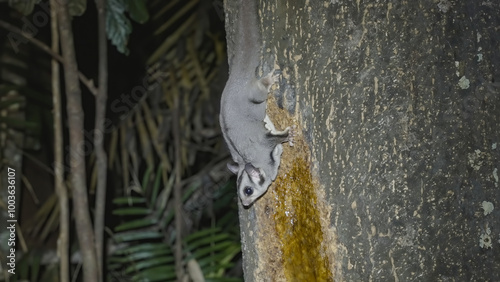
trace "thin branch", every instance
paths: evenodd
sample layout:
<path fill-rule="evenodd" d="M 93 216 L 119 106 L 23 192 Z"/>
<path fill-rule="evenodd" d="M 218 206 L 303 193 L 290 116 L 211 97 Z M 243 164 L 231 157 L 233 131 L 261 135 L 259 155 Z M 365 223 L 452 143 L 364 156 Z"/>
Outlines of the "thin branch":
<path fill-rule="evenodd" d="M 175 266 L 177 278 L 177 281 L 184 281 L 184 275 L 182 243 L 182 204 L 182 188 L 181 184 L 182 170 L 181 152 L 180 121 L 179 117 L 180 113 L 180 107 L 179 98 L 180 94 L 175 86 L 176 85 L 172 74 L 171 79 L 174 86 L 172 88 L 175 93 L 173 93 L 174 99 L 174 106 L 172 118 L 175 154 L 175 175 L 174 194 L 175 216 L 175 229 L 176 233 L 175 244 Z"/>
<path fill-rule="evenodd" d="M 63 58 L 56 52 L 55 52 L 44 43 L 36 38 L 26 35 L 22 30 L 0 19 L 0 27 L 10 32 L 18 34 L 22 36 L 34 45 L 51 56 L 62 64 L 64 63 Z M 97 90 L 93 83 L 93 81 L 87 78 L 85 75 L 78 71 L 78 76 L 80 81 L 86 86 L 93 95 L 97 95 Z"/>
<path fill-rule="evenodd" d="M 54 167 L 55 177 L 55 188 L 58 198 L 60 210 L 60 229 L 57 247 L 57 251 L 60 262 L 60 282 L 69 282 L 70 275 L 69 266 L 69 214 L 68 195 L 67 188 L 64 181 L 64 155 L 63 150 L 64 146 L 62 120 L 61 115 L 62 109 L 61 105 L 60 72 L 59 63 L 53 58 L 51 63 L 52 73 L 52 89 L 54 124 L 54 157 L 55 163 Z M 51 51 L 57 55 L 59 52 L 59 34 L 57 26 L 57 14 L 55 0 L 51 0 L 51 21 L 52 47 Z"/>
<path fill-rule="evenodd" d="M 98 92 L 96 96 L 95 111 L 95 127 L 94 146 L 96 155 L 97 181 L 95 213 L 95 231 L 97 258 L 99 273 L 102 281 L 104 281 L 103 271 L 104 259 L 104 238 L 106 199 L 107 165 L 107 156 L 103 146 L 104 140 L 104 125 L 106 113 L 107 87 L 108 70 L 107 59 L 106 15 L 106 8 L 104 0 L 96 0 L 96 5 L 98 13 L 98 51 L 99 55 L 98 68 L 99 81 L 98 82 Z"/>
<path fill-rule="evenodd" d="M 67 102 L 67 110 L 69 131 L 70 155 L 71 181 L 73 190 L 72 195 L 74 211 L 76 231 L 82 256 L 83 266 L 83 282 L 95 282 L 99 281 L 94 235 L 89 209 L 86 181 L 84 139 L 84 117 L 80 85 L 78 82 L 78 72 L 71 22 L 66 0 L 61 4 L 56 5 L 59 25 L 60 39 L 61 47 L 64 60 L 64 73 Z"/>

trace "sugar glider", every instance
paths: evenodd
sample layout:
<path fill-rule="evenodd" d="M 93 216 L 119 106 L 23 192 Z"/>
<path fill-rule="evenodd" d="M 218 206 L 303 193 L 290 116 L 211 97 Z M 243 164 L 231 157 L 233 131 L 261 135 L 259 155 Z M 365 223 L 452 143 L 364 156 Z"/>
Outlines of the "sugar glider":
<path fill-rule="evenodd" d="M 283 148 L 281 143 L 291 140 L 293 135 L 289 127 L 282 131 L 277 131 L 266 113 L 266 104 L 268 92 L 276 80 L 276 76 L 273 75 L 274 71 L 261 78 L 256 78 L 256 72 L 261 56 L 261 43 L 256 0 L 239 0 L 239 12 L 235 37 L 235 44 L 229 70 L 230 74 L 221 98 L 220 124 L 224 139 L 230 151 L 233 162 L 228 163 L 229 170 L 237 175 L 237 184 L 238 194 L 244 206 L 248 206 L 265 193 L 270 185 L 277 175 Z"/>

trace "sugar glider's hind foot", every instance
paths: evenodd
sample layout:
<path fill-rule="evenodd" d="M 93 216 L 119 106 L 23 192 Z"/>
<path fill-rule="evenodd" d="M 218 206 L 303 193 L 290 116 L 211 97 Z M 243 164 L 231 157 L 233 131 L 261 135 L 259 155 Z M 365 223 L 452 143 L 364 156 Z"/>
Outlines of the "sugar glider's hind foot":
<path fill-rule="evenodd" d="M 259 80 L 259 84 L 266 89 L 267 92 L 269 92 L 274 83 L 278 82 L 279 78 L 279 74 L 275 74 L 275 70 L 273 70 L 265 76 L 263 77 Z"/>
<path fill-rule="evenodd" d="M 297 134 L 296 135 L 296 130 L 297 126 L 295 125 L 286 128 L 282 131 L 278 131 L 270 119 L 269 116 L 266 115 L 264 119 L 264 123 L 265 127 L 268 131 L 267 136 L 272 138 L 275 139 L 277 144 L 283 143 L 284 142 L 288 142 L 290 146 L 294 146 L 294 138 Z"/>
<path fill-rule="evenodd" d="M 288 142 L 289 144 L 289 146 L 293 147 L 294 146 L 295 138 L 297 135 L 296 130 L 297 126 L 295 125 L 293 125 L 293 126 L 285 128 L 285 130 L 278 132 L 274 132 L 277 133 L 284 135 L 282 136 L 286 135 L 286 138 L 282 141 L 284 142 Z"/>
<path fill-rule="evenodd" d="M 284 130 L 288 130 L 288 136 L 286 141 L 290 144 L 288 145 L 294 147 L 295 138 L 297 135 L 296 130 L 297 126 L 295 125 L 291 126 L 293 127 L 286 127 L 288 128 Z"/>

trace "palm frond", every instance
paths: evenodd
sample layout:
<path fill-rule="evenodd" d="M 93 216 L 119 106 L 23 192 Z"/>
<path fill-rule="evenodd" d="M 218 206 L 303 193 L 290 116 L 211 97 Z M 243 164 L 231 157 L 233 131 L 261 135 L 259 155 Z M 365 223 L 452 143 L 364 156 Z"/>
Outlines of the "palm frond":
<path fill-rule="evenodd" d="M 170 204 L 166 210 L 157 202 L 162 201 L 162 196 L 150 197 L 143 195 L 136 195 L 128 197 L 117 197 L 113 202 L 116 206 L 113 213 L 126 220 L 121 224 L 115 227 L 113 238 L 114 244 L 119 247 L 109 259 L 110 279 L 118 277 L 132 281 L 174 281 L 176 277 L 172 244 L 175 239 L 175 233 L 169 223 L 173 217 L 173 210 Z M 204 277 L 213 281 L 224 281 L 217 278 L 224 278 L 227 273 L 233 266 L 233 262 L 240 252 L 240 240 L 235 221 L 224 221 L 231 226 L 226 226 L 219 224 L 209 227 L 194 232 L 183 239 L 185 263 L 190 265 L 195 264 L 199 266 Z M 183 198 L 187 201 L 198 189 L 186 189 Z M 229 184 L 221 188 L 232 188 Z M 150 200 L 156 198 L 156 203 Z M 157 190 L 159 194 L 163 192 Z"/>

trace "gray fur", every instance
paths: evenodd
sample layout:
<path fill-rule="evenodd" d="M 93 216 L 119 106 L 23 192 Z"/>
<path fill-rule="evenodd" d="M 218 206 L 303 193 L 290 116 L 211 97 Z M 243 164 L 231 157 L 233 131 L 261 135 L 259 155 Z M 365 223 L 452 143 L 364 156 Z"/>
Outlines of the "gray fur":
<path fill-rule="evenodd" d="M 224 139 L 228 146 L 234 163 L 228 163 L 228 168 L 237 175 L 238 194 L 244 206 L 248 206 L 267 191 L 268 187 L 276 178 L 280 162 L 281 154 L 283 149 L 281 143 L 289 140 L 289 127 L 283 131 L 277 131 L 266 113 L 266 104 L 268 92 L 276 80 L 272 72 L 258 80 L 255 75 L 260 59 L 260 33 L 257 18 L 256 0 L 240 0 L 234 55 L 231 61 L 229 78 L 222 94 L 221 102 L 220 123 Z M 250 189 L 252 190 L 251 196 L 244 192 Z"/>

